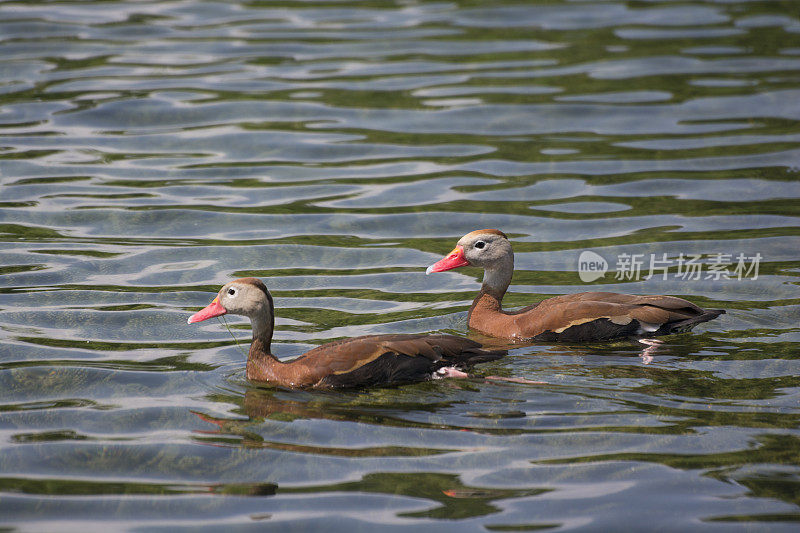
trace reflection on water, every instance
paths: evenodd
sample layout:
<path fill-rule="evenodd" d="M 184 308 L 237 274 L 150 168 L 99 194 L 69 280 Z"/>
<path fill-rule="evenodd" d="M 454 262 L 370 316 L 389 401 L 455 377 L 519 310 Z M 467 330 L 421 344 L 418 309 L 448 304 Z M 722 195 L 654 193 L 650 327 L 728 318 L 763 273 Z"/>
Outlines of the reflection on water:
<path fill-rule="evenodd" d="M 792 1 L 593 2 L 343 2 L 82 2 L 0 3 L 0 525 L 25 530 L 101 527 L 116 529 L 323 528 L 327 529 L 614 530 L 658 524 L 673 530 L 734 529 L 795 530 L 800 519 L 798 314 L 800 55 L 800 19 Z M 465 312 L 479 285 L 477 268 L 426 278 L 423 270 L 468 230 L 498 226 L 514 241 L 517 271 L 505 305 L 525 306 L 550 295 L 593 289 L 677 295 L 729 313 L 689 335 L 669 337 L 644 365 L 639 344 L 512 345 L 509 358 L 480 367 L 475 378 L 355 391 L 293 391 L 254 387 L 243 378 L 244 357 L 221 323 L 186 328 L 184 320 L 227 280 L 248 275 L 266 278 L 277 306 L 276 352 L 289 358 L 329 339 L 362 334 L 443 330 L 480 337 L 465 330 Z M 651 279 L 617 279 L 612 270 L 621 254 L 676 258 L 681 254 L 762 256 L 757 279 L 680 278 L 675 269 Z M 577 276 L 577 257 L 586 249 L 606 258 L 612 271 L 589 285 Z M 246 321 L 231 318 L 231 330 L 243 345 L 250 336 Z M 482 379 L 492 375 L 546 382 L 541 385 Z"/>

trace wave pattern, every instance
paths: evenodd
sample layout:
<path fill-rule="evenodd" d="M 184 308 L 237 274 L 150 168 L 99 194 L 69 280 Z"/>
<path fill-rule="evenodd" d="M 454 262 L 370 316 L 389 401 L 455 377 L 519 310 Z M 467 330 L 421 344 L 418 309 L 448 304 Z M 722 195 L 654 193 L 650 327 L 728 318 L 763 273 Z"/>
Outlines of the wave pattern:
<path fill-rule="evenodd" d="M 0 11 L 0 524 L 23 530 L 75 529 L 90 524 L 118 529 L 317 528 L 335 529 L 612 530 L 655 524 L 678 531 L 747 527 L 794 530 L 800 518 L 799 254 L 800 246 L 800 21 L 792 2 L 704 1 L 670 2 L 388 2 L 259 0 L 247 2 L 1 2 Z M 594 289 L 681 295 L 730 313 L 686 336 L 670 338 L 645 365 L 635 343 L 513 346 L 509 357 L 481 368 L 476 378 L 365 391 L 303 392 L 254 387 L 244 379 L 242 353 L 227 331 L 216 322 L 187 327 L 184 319 L 232 277 L 251 275 L 265 279 L 278 305 L 275 351 L 287 359 L 329 339 L 360 334 L 444 330 L 466 335 L 465 315 L 481 273 L 469 269 L 426 277 L 423 268 L 448 251 L 463 233 L 483 227 L 501 227 L 515 244 L 517 272 L 505 304 L 519 307 L 551 295 Z M 650 278 L 614 275 L 624 254 L 670 259 L 670 270 Z M 724 280 L 707 270 L 719 255 L 760 259 L 757 273 Z M 611 271 L 591 284 L 580 281 L 577 257 L 590 249 L 610 262 Z M 699 254 L 705 271 L 699 280 L 680 276 L 674 260 L 682 254 Z M 483 381 L 488 373 L 542 380 L 545 386 Z M 232 332 L 245 343 L 249 326 L 233 319 Z"/>

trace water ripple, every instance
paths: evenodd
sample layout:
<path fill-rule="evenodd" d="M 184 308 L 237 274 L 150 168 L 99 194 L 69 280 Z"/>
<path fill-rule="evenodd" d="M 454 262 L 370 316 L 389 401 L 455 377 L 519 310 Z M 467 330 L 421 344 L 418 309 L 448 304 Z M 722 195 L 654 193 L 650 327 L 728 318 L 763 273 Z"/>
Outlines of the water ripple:
<path fill-rule="evenodd" d="M 0 3 L 0 487 L 1 526 L 23 530 L 95 528 L 159 530 L 241 528 L 488 530 L 619 530 L 659 525 L 676 530 L 759 528 L 794 531 L 800 518 L 798 507 L 800 297 L 798 293 L 800 118 L 800 18 L 783 2 L 496 2 L 184 2 Z M 481 338 L 465 328 L 466 311 L 479 285 L 475 268 L 427 277 L 423 268 L 450 250 L 460 235 L 483 226 L 506 230 L 515 246 L 517 271 L 505 304 L 516 308 L 546 297 L 589 289 L 679 295 L 729 313 L 687 335 L 670 337 L 646 366 L 636 343 L 510 346 L 510 356 L 477 369 L 474 378 L 369 390 L 324 392 L 255 387 L 243 377 L 246 320 L 185 326 L 186 316 L 209 302 L 218 286 L 236 276 L 258 276 L 271 288 L 277 307 L 275 353 L 286 360 L 332 338 L 373 333 L 447 331 Z M 761 256 L 758 276 L 691 280 L 672 275 L 623 280 L 612 272 L 621 254 L 674 258 L 695 253 L 706 267 L 717 254 Z M 589 286 L 576 275 L 578 256 L 588 248 L 608 259 L 612 271 Z M 493 375 L 543 380 L 542 386 L 482 379 Z"/>

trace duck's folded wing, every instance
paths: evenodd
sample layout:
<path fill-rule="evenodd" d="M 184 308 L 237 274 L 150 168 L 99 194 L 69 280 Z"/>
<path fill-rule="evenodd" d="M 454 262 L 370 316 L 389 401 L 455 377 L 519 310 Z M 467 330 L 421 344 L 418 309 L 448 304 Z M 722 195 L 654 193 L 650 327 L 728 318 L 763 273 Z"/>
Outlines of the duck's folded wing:
<path fill-rule="evenodd" d="M 556 298 L 543 302 L 537 309 L 535 317 L 527 326 L 531 337 L 561 335 L 567 340 L 573 337 L 577 340 L 581 340 L 585 337 L 598 339 L 655 332 L 662 334 L 671 332 L 671 325 L 693 325 L 713 318 L 724 312 L 720 310 L 705 310 L 683 299 L 669 296 L 640 296 L 599 292 L 597 293 L 583 293 Z"/>
<path fill-rule="evenodd" d="M 323 345 L 308 352 L 292 364 L 308 366 L 310 372 L 317 373 L 327 386 L 346 385 L 351 381 L 365 384 L 396 381 L 417 380 L 441 367 L 454 365 L 466 366 L 499 358 L 506 354 L 505 350 L 485 350 L 477 342 L 449 335 L 378 335 L 353 338 Z"/>
<path fill-rule="evenodd" d="M 496 359 L 507 353 L 502 350 L 491 350 L 483 349 L 480 343 L 467 339 L 450 335 L 399 335 L 374 335 L 351 338 L 322 345 L 308 352 L 296 360 L 295 364 L 312 364 L 316 367 L 323 367 L 334 373 L 344 373 L 352 371 L 377 359 L 386 353 L 423 358 L 430 362 L 467 360 L 475 357 L 484 360 Z"/>

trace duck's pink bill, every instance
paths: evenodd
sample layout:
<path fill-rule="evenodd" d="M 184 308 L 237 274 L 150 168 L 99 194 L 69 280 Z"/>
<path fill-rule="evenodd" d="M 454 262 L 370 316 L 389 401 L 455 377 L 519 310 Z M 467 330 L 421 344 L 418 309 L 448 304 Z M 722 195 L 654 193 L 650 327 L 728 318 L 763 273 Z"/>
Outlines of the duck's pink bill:
<path fill-rule="evenodd" d="M 189 324 L 205 320 L 226 314 L 227 311 L 219 302 L 218 296 L 207 306 L 190 317 L 187 321 Z"/>
<path fill-rule="evenodd" d="M 446 257 L 430 266 L 426 269 L 426 274 L 429 274 L 433 272 L 441 272 L 460 267 L 469 265 L 469 263 L 465 257 L 463 248 L 460 246 L 456 246 Z"/>

